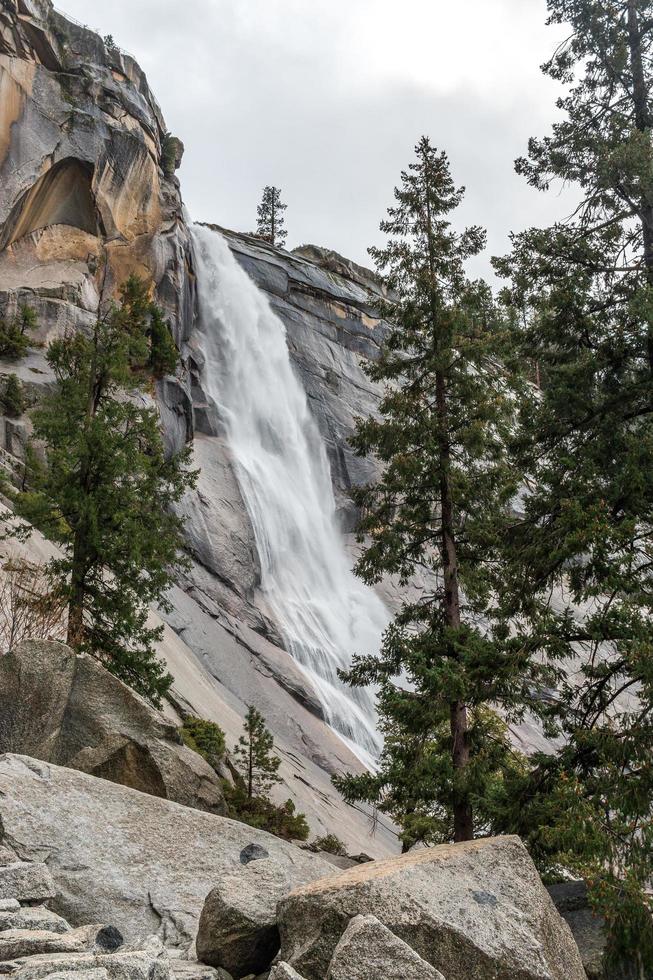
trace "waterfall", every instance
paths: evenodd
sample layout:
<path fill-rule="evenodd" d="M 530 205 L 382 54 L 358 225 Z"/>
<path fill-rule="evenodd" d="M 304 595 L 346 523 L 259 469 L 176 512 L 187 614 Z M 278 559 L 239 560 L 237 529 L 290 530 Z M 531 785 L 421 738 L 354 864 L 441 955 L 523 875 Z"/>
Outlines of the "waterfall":
<path fill-rule="evenodd" d="M 354 575 L 337 520 L 328 458 L 319 430 L 309 411 L 306 394 L 291 365 L 284 324 L 273 311 L 267 299 L 239 265 L 221 234 L 195 224 L 192 229 L 197 267 L 200 326 L 204 356 L 203 387 L 216 406 L 233 459 L 237 479 L 250 518 L 261 563 L 261 588 L 288 650 L 312 682 L 322 702 L 327 721 L 367 763 L 379 750 L 373 694 L 365 689 L 351 689 L 338 678 L 337 669 L 349 667 L 353 654 L 377 653 L 389 616 L 380 598 Z"/>

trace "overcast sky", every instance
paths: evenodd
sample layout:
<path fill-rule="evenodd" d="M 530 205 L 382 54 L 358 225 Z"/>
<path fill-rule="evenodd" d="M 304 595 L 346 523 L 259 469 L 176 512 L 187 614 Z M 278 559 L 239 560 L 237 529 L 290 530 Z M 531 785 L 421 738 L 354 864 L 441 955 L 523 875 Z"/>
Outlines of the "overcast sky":
<path fill-rule="evenodd" d="M 480 223 L 488 228 L 488 255 L 507 250 L 509 231 L 547 222 L 567 211 L 557 194 L 540 195 L 514 174 L 513 159 L 525 151 L 528 137 L 548 132 L 559 88 L 538 71 L 561 37 L 560 28 L 545 28 L 546 0 L 180 0 L 57 0 L 63 11 L 107 34 L 139 60 L 162 107 L 169 129 L 185 142 L 186 152 L 180 174 L 184 199 L 193 217 L 240 230 L 252 230 L 262 186 L 269 183 L 280 186 L 287 205 L 288 248 L 308 242 L 330 247 L 367 265 L 366 247 L 379 241 L 378 224 L 391 200 L 401 170 L 411 161 L 414 143 L 424 133 L 449 154 L 455 179 L 468 187 L 458 223 Z M 487 256 L 474 271 L 487 270 Z"/>

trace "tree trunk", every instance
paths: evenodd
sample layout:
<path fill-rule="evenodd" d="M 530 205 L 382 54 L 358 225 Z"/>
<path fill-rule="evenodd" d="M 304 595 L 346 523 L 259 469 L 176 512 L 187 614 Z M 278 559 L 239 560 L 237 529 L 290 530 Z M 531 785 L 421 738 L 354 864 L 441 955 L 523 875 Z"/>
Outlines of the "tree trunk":
<path fill-rule="evenodd" d="M 75 650 L 80 650 L 84 637 L 84 585 L 80 569 L 75 567 L 75 558 L 73 555 L 73 568 L 70 581 L 70 598 L 68 602 L 68 632 L 66 638 L 66 643 Z M 77 543 L 75 541 L 75 551 Z"/>
<path fill-rule="evenodd" d="M 83 639 L 84 628 L 83 625 L 83 614 L 84 610 L 83 601 L 83 597 L 77 591 L 71 598 L 68 607 L 67 645 L 76 650 L 80 649 Z"/>
<path fill-rule="evenodd" d="M 84 610 L 85 600 L 84 577 L 84 564 L 81 552 L 81 542 L 80 535 L 76 531 L 73 549 L 70 596 L 68 604 L 68 616 L 67 643 L 74 649 L 79 649 L 83 641 L 84 633 Z"/>
<path fill-rule="evenodd" d="M 461 626 L 457 556 L 454 529 L 453 504 L 449 472 L 450 468 L 450 452 L 446 437 L 447 427 L 447 410 L 446 387 L 444 375 L 439 370 L 436 374 L 436 400 L 442 435 L 440 449 L 441 476 L 440 482 L 441 530 L 441 547 L 443 564 L 445 620 L 449 627 L 456 629 Z M 450 704 L 450 726 L 452 738 L 452 758 L 454 769 L 457 773 L 465 769 L 470 760 L 467 709 L 463 702 L 457 701 Z M 473 813 L 467 795 L 454 793 L 454 842 L 473 840 Z"/>
<path fill-rule="evenodd" d="M 651 123 L 641 44 L 640 24 L 637 9 L 637 0 L 628 0 L 628 37 L 632 83 L 632 95 L 635 113 L 635 126 L 641 132 L 650 131 Z M 640 202 L 640 215 L 644 261 L 648 283 L 653 287 L 653 204 L 644 198 Z M 647 348 L 650 371 L 653 375 L 653 324 L 649 323 Z"/>
<path fill-rule="evenodd" d="M 85 583 L 89 562 L 87 530 L 82 520 L 74 529 L 74 534 L 68 618 L 67 644 L 77 650 L 82 644 L 84 637 L 84 618 L 86 595 Z M 85 416 L 85 435 L 96 414 L 103 387 L 102 373 L 99 369 L 98 357 L 99 325 L 95 325 L 93 354 L 89 370 L 89 383 Z M 80 470 L 79 486 L 85 498 L 90 490 L 90 461 L 85 454 Z"/>

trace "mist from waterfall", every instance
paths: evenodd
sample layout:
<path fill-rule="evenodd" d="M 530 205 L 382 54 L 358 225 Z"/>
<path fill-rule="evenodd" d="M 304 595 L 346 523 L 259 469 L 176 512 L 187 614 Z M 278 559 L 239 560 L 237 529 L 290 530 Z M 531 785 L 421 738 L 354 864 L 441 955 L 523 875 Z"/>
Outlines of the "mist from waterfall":
<path fill-rule="evenodd" d="M 306 394 L 293 369 L 288 350 L 285 327 L 262 292 L 241 268 L 221 234 L 196 224 L 192 229 L 198 276 L 198 298 L 204 363 L 202 384 L 208 397 L 215 403 L 230 448 L 240 489 L 252 524 L 261 565 L 261 588 L 287 648 L 318 691 L 329 724 L 344 737 L 366 762 L 380 750 L 373 696 L 368 690 L 351 689 L 338 678 L 337 669 L 348 667 L 354 654 L 377 653 L 389 615 L 380 598 L 351 572 L 352 563 L 338 526 L 329 463 L 322 438 L 309 409 Z"/>

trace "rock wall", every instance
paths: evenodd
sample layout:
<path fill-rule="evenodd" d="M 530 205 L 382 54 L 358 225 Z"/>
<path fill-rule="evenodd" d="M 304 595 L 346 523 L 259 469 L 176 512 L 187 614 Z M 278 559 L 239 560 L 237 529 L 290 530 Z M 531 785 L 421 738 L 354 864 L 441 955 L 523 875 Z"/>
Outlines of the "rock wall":
<path fill-rule="evenodd" d="M 40 325 L 36 340 L 43 344 L 68 329 L 78 329 L 90 324 L 131 273 L 146 279 L 167 315 L 180 345 L 190 335 L 193 312 L 193 272 L 188 232 L 183 219 L 179 182 L 168 166 L 170 142 L 162 115 L 144 74 L 133 58 L 57 12 L 49 0 L 3 0 L 0 11 L 0 313 L 9 317 L 25 302 L 36 310 Z M 189 408 L 184 384 L 167 382 L 160 391 L 171 442 L 179 445 L 189 434 Z M 35 349 L 17 372 L 24 382 L 38 384 L 48 380 L 48 371 L 42 351 Z"/>

